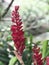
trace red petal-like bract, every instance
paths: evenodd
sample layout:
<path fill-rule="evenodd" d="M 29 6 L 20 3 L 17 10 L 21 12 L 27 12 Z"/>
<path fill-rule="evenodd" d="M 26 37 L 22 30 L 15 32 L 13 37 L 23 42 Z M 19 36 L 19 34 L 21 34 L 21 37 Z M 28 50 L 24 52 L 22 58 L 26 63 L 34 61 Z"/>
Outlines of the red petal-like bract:
<path fill-rule="evenodd" d="M 33 55 L 34 65 L 43 65 L 42 54 L 41 52 L 40 54 L 40 48 L 35 45 L 33 49 L 34 54 Z"/>
<path fill-rule="evenodd" d="M 15 9 L 12 13 L 12 22 L 14 23 L 11 27 L 12 34 L 12 38 L 14 42 L 14 44 L 17 50 L 20 54 L 22 54 L 24 49 L 25 49 L 25 41 L 24 32 L 22 28 L 23 27 L 22 24 L 18 10 L 19 8 L 19 6 L 15 6 Z"/>

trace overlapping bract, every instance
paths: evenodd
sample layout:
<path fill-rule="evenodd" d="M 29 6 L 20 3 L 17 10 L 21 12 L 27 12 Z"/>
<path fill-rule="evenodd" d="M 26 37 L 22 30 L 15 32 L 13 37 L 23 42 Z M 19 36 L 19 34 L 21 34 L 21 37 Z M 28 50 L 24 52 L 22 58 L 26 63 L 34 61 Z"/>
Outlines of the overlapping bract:
<path fill-rule="evenodd" d="M 14 42 L 14 44 L 17 50 L 20 54 L 22 54 L 24 49 L 25 49 L 25 41 L 24 32 L 22 28 L 23 27 L 22 24 L 18 10 L 19 8 L 19 6 L 15 6 L 15 9 L 12 13 L 12 22 L 14 23 L 11 27 L 12 34 L 12 38 Z"/>
<path fill-rule="evenodd" d="M 33 51 L 34 52 L 33 57 L 34 61 L 34 65 L 43 65 L 42 53 L 40 53 L 40 48 L 36 46 L 34 46 Z"/>

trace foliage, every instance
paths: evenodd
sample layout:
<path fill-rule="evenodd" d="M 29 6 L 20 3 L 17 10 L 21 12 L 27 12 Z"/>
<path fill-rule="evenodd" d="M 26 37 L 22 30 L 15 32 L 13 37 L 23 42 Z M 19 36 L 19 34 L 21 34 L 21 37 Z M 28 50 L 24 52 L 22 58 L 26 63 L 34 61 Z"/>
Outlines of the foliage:
<path fill-rule="evenodd" d="M 10 65 L 14 65 L 17 61 L 16 57 L 14 56 L 10 59 L 9 64 Z"/>

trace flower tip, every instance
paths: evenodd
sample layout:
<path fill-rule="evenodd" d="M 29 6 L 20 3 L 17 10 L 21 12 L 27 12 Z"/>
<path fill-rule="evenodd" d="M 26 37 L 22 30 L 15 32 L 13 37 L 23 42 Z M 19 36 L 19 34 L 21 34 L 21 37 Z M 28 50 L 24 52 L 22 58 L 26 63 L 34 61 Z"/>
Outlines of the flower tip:
<path fill-rule="evenodd" d="M 19 6 L 15 6 L 15 7 L 16 12 L 19 8 Z"/>

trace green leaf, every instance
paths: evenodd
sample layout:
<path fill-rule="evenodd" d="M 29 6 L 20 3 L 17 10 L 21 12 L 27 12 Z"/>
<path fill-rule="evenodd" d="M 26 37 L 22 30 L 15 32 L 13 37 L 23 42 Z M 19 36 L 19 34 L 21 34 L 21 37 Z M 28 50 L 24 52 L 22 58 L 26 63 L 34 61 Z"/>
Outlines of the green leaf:
<path fill-rule="evenodd" d="M 9 65 L 13 65 L 17 62 L 17 58 L 15 56 L 11 58 L 9 62 Z"/>
<path fill-rule="evenodd" d="M 43 41 L 42 46 L 43 44 L 42 49 L 42 57 L 44 58 L 45 57 L 47 52 L 48 40 L 44 40 L 46 41 Z"/>
<path fill-rule="evenodd" d="M 30 54 L 29 50 L 25 50 L 23 53 L 22 58 L 24 62 L 25 65 L 28 65 L 30 61 L 29 56 L 30 58 Z M 28 54 L 29 54 L 29 55 L 28 56 Z"/>
<path fill-rule="evenodd" d="M 0 65 L 4 65 L 3 62 L 0 61 Z"/>
<path fill-rule="evenodd" d="M 3 54 L 7 56 L 8 54 L 7 50 L 1 49 L 0 50 L 0 54 Z"/>
<path fill-rule="evenodd" d="M 5 40 L 10 41 L 12 40 L 12 39 L 11 35 L 8 35 L 7 39 Z"/>
<path fill-rule="evenodd" d="M 32 34 L 30 34 L 30 44 L 32 44 L 33 38 Z"/>
<path fill-rule="evenodd" d="M 0 59 L 3 63 L 4 62 L 8 63 L 9 62 L 9 58 L 8 58 L 4 56 L 0 55 Z"/>
<path fill-rule="evenodd" d="M 33 44 L 32 40 L 33 42 L 33 37 L 31 33 L 30 36 L 30 52 L 32 49 L 32 42 Z"/>

